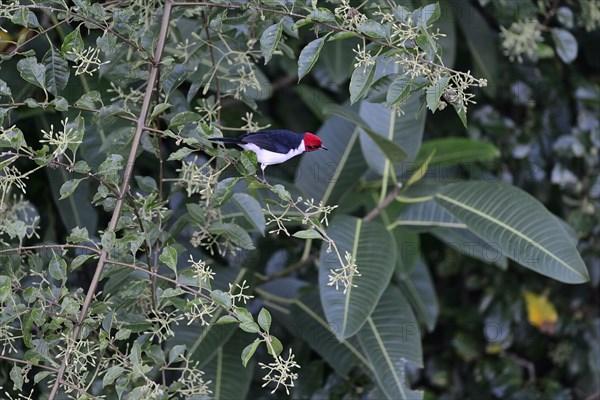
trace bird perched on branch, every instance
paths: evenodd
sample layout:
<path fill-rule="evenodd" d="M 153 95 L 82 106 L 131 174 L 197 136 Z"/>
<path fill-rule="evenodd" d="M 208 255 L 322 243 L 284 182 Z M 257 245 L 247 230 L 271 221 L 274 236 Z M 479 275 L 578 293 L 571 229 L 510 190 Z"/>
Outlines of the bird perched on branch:
<path fill-rule="evenodd" d="M 269 165 L 279 164 L 284 162 L 297 155 L 321 149 L 326 150 L 328 149 L 322 145 L 321 139 L 317 136 L 308 132 L 302 134 L 287 130 L 270 130 L 243 134 L 236 138 L 210 138 L 210 140 L 227 144 L 236 144 L 247 150 L 253 151 L 257 155 L 257 159 L 261 166 L 263 182 L 266 182 L 265 175 L 265 168 Z"/>

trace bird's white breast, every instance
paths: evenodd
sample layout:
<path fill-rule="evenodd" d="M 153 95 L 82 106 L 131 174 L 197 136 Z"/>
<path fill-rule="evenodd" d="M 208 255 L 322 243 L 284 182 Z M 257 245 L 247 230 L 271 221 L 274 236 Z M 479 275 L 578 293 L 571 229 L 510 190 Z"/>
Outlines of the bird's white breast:
<path fill-rule="evenodd" d="M 299 148 L 295 149 L 292 149 L 286 153 L 278 153 L 263 149 L 252 143 L 249 143 L 241 145 L 244 149 L 252 151 L 256 153 L 258 162 L 265 165 L 270 165 L 282 163 L 297 155 L 302 154 L 305 150 L 305 146 L 303 141 L 302 141 Z"/>

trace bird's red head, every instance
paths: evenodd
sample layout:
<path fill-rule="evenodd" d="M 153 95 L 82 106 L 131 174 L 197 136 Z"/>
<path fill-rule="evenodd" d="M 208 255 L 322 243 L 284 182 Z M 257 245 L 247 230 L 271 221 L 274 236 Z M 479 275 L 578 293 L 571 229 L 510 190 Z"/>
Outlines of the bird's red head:
<path fill-rule="evenodd" d="M 322 145 L 322 143 L 321 139 L 317 136 L 307 131 L 304 135 L 304 142 L 305 148 L 307 152 L 313 151 L 321 149 L 327 150 L 327 148 Z"/>

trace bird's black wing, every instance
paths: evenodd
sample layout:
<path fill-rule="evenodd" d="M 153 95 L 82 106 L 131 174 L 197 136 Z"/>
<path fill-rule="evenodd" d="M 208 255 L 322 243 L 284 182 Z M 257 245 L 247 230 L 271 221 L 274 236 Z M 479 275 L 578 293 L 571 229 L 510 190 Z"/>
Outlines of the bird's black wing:
<path fill-rule="evenodd" d="M 274 152 L 284 154 L 288 153 L 291 148 L 298 148 L 305 135 L 286 130 L 272 130 L 266 131 L 245 134 L 239 138 L 246 143 L 252 143 L 263 149 Z"/>

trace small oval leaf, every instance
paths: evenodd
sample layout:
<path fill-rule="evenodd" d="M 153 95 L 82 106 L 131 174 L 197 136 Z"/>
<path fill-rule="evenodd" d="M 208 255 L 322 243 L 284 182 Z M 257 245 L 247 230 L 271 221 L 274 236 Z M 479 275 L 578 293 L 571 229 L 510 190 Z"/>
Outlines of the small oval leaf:
<path fill-rule="evenodd" d="M 261 50 L 265 59 L 265 65 L 269 62 L 281 38 L 282 34 L 283 26 L 282 21 L 276 24 L 271 26 L 265 30 L 261 36 L 260 40 Z"/>
<path fill-rule="evenodd" d="M 308 74 L 315 64 L 319 56 L 321 50 L 325 42 L 325 38 L 318 38 L 309 43 L 306 47 L 303 48 L 300 54 L 298 61 L 298 71 L 299 81 L 307 74 Z"/>

